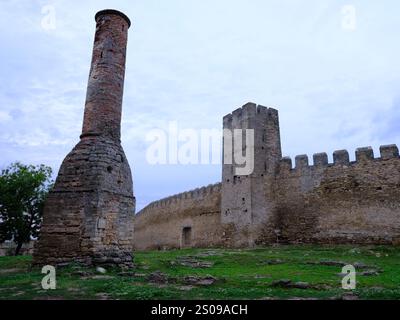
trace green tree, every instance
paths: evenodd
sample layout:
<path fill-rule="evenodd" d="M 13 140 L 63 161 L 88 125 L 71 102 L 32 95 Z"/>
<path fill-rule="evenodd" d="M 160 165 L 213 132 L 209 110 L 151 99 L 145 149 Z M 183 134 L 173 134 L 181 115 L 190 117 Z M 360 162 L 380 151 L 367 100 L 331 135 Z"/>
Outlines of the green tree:
<path fill-rule="evenodd" d="M 9 240 L 13 240 L 16 244 L 15 255 L 18 255 L 23 244 L 28 242 L 33 238 L 38 238 L 41 225 L 44 202 L 49 190 L 52 186 L 51 176 L 52 172 L 51 168 L 44 165 L 32 166 L 34 165 L 25 165 L 17 162 L 12 164 L 1 172 L 0 179 L 0 243 Z"/>

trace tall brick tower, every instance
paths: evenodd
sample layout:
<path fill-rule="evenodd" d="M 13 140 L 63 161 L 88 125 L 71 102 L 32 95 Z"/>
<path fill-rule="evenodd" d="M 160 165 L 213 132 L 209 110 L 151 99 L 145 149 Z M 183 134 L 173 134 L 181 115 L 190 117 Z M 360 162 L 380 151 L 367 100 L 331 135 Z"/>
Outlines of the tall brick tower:
<path fill-rule="evenodd" d="M 279 161 L 282 157 L 281 148 L 278 112 L 277 110 L 252 103 L 247 104 L 224 117 L 223 122 L 223 128 L 231 130 L 239 129 L 243 131 L 243 137 L 246 129 L 254 129 L 254 171 L 248 175 L 238 175 L 235 170 L 239 166 L 234 163 L 223 164 L 222 177 L 221 204 L 221 222 L 225 230 L 223 237 L 227 245 L 241 247 L 254 246 L 259 240 L 259 236 L 264 233 L 262 229 L 267 227 L 270 222 L 273 205 L 272 201 L 268 201 L 272 193 L 273 179 L 276 173 Z"/>
<path fill-rule="evenodd" d="M 82 134 L 79 142 L 63 161 L 53 189 L 49 195 L 45 205 L 41 235 L 34 253 L 34 265 L 63 264 L 73 261 L 91 265 L 109 265 L 132 266 L 132 244 L 135 203 L 131 171 L 120 142 L 121 130 L 121 117 L 128 30 L 131 22 L 126 15 L 116 10 L 102 10 L 95 15 L 96 29 L 92 60 L 88 83 Z"/>

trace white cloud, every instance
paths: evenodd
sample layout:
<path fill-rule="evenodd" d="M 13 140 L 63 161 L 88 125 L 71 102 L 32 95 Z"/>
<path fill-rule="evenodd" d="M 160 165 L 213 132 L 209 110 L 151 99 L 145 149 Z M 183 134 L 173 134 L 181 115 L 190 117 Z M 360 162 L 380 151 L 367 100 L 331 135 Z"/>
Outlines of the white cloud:
<path fill-rule="evenodd" d="M 0 123 L 4 123 L 8 122 L 12 120 L 12 118 L 9 114 L 9 113 L 4 111 L 0 111 Z"/>
<path fill-rule="evenodd" d="M 162 1 L 120 1 L 113 1 L 114 7 L 125 12 L 133 20 L 129 36 L 123 115 L 123 143 L 133 169 L 136 195 L 141 204 L 159 197 L 219 180 L 219 167 L 198 168 L 170 167 L 150 168 L 144 160 L 145 134 L 150 129 L 163 126 L 170 121 L 177 121 L 180 126 L 195 128 L 221 128 L 223 115 L 250 101 L 279 109 L 284 153 L 290 156 L 346 148 L 351 152 L 358 146 L 399 143 L 399 130 L 392 120 L 400 81 L 400 45 L 397 38 L 400 25 L 397 15 L 400 5 L 397 1 L 369 2 L 354 1 L 357 14 L 357 27 L 352 33 L 341 29 L 341 9 L 344 1 L 272 1 L 256 0 L 249 2 L 231 0 L 186 2 L 178 0 Z M 95 27 L 94 13 L 110 6 L 109 1 L 44 0 L 26 1 L 2 1 L 0 13 L 0 42 L 6 44 L 6 50 L 0 50 L 0 69 L 3 75 L 0 79 L 0 149 L 3 165 L 18 159 L 59 165 L 62 159 L 78 140 L 82 121 L 86 87 Z M 46 5 L 53 5 L 56 13 L 56 30 L 46 30 L 41 27 L 42 9 Z M 175 176 L 179 182 L 171 184 L 171 176 Z M 198 176 L 192 173 L 200 169 Z"/>

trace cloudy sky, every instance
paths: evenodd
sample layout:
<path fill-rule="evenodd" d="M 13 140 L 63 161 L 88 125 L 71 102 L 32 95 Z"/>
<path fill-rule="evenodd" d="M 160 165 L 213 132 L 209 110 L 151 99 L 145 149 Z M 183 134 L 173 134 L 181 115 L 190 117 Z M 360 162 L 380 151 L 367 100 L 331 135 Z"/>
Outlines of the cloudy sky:
<path fill-rule="evenodd" d="M 139 209 L 152 201 L 172 194 L 220 181 L 221 165 L 150 165 L 144 156 L 149 145 L 145 135 L 153 128 L 167 128 L 169 121 L 176 121 L 180 129 L 220 129 L 223 116 L 249 101 L 278 108 L 280 115 L 283 154 L 291 156 L 306 153 L 311 157 L 313 153 L 326 151 L 331 161 L 333 150 L 347 148 L 354 160 L 354 149 L 363 146 L 373 146 L 377 157 L 379 145 L 400 142 L 400 41 L 399 1 L 283 0 L 217 0 L 78 1 L 74 0 L 0 0 L 0 73 L 0 166 L 4 167 L 14 161 L 50 165 L 57 172 L 63 158 L 79 140 L 95 26 L 94 15 L 99 10 L 111 7 L 125 12 L 133 22 L 129 35 L 122 129 L 122 142 L 133 171 L 135 192 Z"/>

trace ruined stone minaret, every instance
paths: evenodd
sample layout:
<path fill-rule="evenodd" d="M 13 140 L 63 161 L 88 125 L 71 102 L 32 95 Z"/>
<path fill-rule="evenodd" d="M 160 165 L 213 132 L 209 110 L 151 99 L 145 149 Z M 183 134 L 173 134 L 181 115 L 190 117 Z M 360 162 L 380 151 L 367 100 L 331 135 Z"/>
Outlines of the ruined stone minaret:
<path fill-rule="evenodd" d="M 231 131 L 240 129 L 245 136 L 245 129 L 254 130 L 254 169 L 252 173 L 247 175 L 238 175 L 235 169 L 241 166 L 234 163 L 223 164 L 222 177 L 221 204 L 221 222 L 224 230 L 223 239 L 228 247 L 233 244 L 237 246 L 252 246 L 258 243 L 263 230 L 270 222 L 273 209 L 273 202 L 271 198 L 274 177 L 277 171 L 278 163 L 282 157 L 278 114 L 277 110 L 252 103 L 247 104 L 224 117 L 223 122 L 223 128 Z"/>
<path fill-rule="evenodd" d="M 121 118 L 128 30 L 131 22 L 126 15 L 116 10 L 102 10 L 95 15 L 96 29 L 92 60 L 88 83 L 82 134 L 79 142 L 63 161 L 54 186 L 45 204 L 41 234 L 34 255 L 34 264 L 39 265 L 79 262 L 91 265 L 111 265 L 128 266 L 132 265 L 132 250 L 133 222 L 135 207 L 132 178 L 130 168 L 120 142 L 121 130 Z"/>

